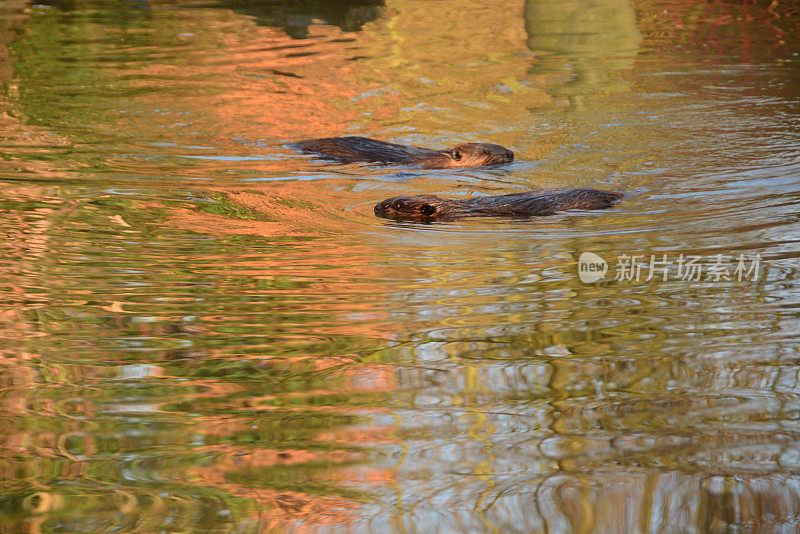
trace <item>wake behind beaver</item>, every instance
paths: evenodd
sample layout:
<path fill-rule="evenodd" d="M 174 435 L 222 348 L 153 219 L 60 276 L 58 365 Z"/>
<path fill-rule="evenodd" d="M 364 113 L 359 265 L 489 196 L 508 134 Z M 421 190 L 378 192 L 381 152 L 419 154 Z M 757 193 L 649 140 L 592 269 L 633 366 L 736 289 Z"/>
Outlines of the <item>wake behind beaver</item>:
<path fill-rule="evenodd" d="M 465 199 L 448 199 L 432 195 L 400 196 L 387 199 L 375 205 L 374 212 L 376 216 L 389 219 L 422 221 L 451 220 L 467 217 L 493 217 L 526 218 L 551 215 L 557 212 L 574 209 L 593 210 L 609 208 L 624 197 L 624 193 L 587 188 L 565 189 L 536 191 L 493 196 L 474 197 Z"/>

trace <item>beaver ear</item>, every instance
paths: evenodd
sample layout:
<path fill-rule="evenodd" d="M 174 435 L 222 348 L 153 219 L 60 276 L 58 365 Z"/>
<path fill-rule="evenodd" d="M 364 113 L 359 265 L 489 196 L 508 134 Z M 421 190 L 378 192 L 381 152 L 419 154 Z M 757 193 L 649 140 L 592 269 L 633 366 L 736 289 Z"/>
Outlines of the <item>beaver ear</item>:
<path fill-rule="evenodd" d="M 457 148 L 455 148 L 448 151 L 447 152 L 454 160 L 458 161 L 462 159 L 462 155 L 461 151 Z"/>
<path fill-rule="evenodd" d="M 427 204 L 423 204 L 420 208 L 420 211 L 422 215 L 429 216 L 435 213 L 436 210 L 434 206 L 431 205 L 426 203 Z"/>

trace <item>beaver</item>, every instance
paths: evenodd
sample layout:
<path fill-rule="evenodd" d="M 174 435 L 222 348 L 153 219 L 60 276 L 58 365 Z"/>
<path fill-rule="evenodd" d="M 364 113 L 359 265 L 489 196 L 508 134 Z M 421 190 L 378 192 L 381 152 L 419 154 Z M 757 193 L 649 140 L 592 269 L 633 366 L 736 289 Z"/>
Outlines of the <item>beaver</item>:
<path fill-rule="evenodd" d="M 436 220 L 452 220 L 465 217 L 495 217 L 524 218 L 551 215 L 557 212 L 572 209 L 592 210 L 609 208 L 624 197 L 624 193 L 587 188 L 547 190 L 516 193 L 494 196 L 485 196 L 462 199 L 447 199 L 432 195 L 400 196 L 387 199 L 375 205 L 374 212 L 376 216 L 389 219 L 421 221 L 426 222 Z"/>
<path fill-rule="evenodd" d="M 291 146 L 305 153 L 316 153 L 327 159 L 331 159 L 346 163 L 361 161 L 370 162 L 411 164 L 430 169 L 465 168 L 501 164 L 513 161 L 514 155 L 512 151 L 499 145 L 487 143 L 463 143 L 449 149 L 441 150 L 391 143 L 363 137 L 352 136 L 312 139 L 293 143 Z"/>

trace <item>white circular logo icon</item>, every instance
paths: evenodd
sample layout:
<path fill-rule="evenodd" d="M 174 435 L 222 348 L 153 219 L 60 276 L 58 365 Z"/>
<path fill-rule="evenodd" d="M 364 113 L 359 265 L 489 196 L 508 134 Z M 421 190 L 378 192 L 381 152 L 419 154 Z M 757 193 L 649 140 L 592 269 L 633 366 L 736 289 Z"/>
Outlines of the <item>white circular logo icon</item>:
<path fill-rule="evenodd" d="M 608 264 L 603 258 L 598 255 L 591 252 L 584 252 L 580 254 L 578 266 L 580 280 L 584 283 L 593 283 L 603 279 L 608 269 Z"/>

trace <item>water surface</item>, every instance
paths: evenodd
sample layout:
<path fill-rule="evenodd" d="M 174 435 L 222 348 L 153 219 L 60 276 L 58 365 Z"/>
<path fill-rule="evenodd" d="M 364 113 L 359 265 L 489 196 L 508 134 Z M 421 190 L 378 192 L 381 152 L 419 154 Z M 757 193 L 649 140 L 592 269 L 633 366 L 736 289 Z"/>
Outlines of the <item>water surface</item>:
<path fill-rule="evenodd" d="M 0 5 L 0 270 L 0 468 L 3 474 L 0 517 L 3 532 L 255 532 L 320 530 L 374 532 L 793 532 L 800 522 L 800 385 L 798 257 L 800 188 L 798 12 L 786 3 L 643 0 L 451 2 L 353 0 L 332 2 L 7 2 Z M 422 224 L 377 220 L 371 206 L 386 197 L 423 192 L 458 197 L 584 185 L 629 193 L 615 209 L 521 221 L 484 219 Z M 293 140 L 332 135 L 361 135 L 434 147 L 485 140 L 513 148 L 518 159 L 508 166 L 454 171 L 324 162 L 286 147 Z M 605 281 L 586 285 L 577 276 L 582 252 L 596 253 L 610 264 Z M 696 277 L 677 273 L 678 262 L 695 258 L 704 268 Z M 636 255 L 640 277 L 624 267 Z"/>

